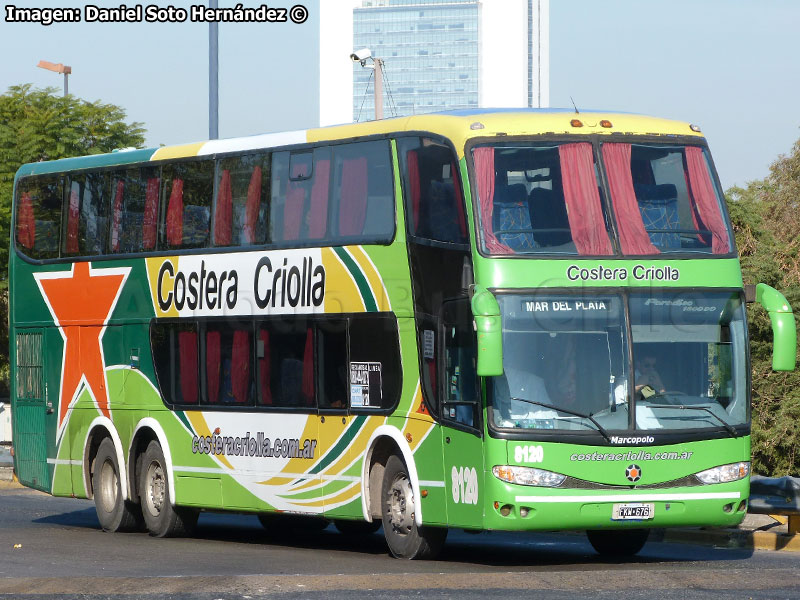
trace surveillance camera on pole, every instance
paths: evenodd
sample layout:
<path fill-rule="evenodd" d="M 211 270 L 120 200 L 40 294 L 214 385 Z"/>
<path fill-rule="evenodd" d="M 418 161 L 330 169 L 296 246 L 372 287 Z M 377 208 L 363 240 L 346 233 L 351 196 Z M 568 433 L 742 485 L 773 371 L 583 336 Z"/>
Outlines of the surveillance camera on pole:
<path fill-rule="evenodd" d="M 358 50 L 351 54 L 350 57 L 354 62 L 360 62 L 361 66 L 365 66 L 367 59 L 373 58 L 370 49 L 366 48 L 362 49 Z"/>
<path fill-rule="evenodd" d="M 374 96 L 375 94 L 375 119 L 379 120 L 383 118 L 383 90 L 383 59 L 372 56 L 370 48 L 363 48 L 352 53 L 350 57 L 354 62 L 358 62 L 362 67 L 374 69 L 375 73 Z M 367 65 L 367 60 L 371 60 L 373 64 Z"/>

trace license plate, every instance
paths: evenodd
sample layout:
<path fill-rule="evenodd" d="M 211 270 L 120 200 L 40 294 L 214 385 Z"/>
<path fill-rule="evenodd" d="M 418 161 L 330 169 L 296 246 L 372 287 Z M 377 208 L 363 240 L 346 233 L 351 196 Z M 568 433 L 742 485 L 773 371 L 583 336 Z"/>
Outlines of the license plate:
<path fill-rule="evenodd" d="M 654 503 L 626 503 L 624 504 L 614 504 L 612 511 L 612 520 L 648 520 L 654 517 Z"/>

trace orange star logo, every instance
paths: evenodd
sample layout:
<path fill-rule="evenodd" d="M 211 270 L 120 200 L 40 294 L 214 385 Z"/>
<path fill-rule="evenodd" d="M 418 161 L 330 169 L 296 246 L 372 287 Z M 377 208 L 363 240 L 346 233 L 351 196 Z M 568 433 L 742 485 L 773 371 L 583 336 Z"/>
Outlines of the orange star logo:
<path fill-rule="evenodd" d="M 100 412 L 110 418 L 110 411 L 102 340 L 108 322 L 130 271 L 130 267 L 99 269 L 93 269 L 87 261 L 73 264 L 71 271 L 39 273 L 34 275 L 45 302 L 64 341 L 64 346 L 59 394 L 58 437 L 62 434 L 68 410 L 75 402 L 84 388 L 88 389 Z"/>

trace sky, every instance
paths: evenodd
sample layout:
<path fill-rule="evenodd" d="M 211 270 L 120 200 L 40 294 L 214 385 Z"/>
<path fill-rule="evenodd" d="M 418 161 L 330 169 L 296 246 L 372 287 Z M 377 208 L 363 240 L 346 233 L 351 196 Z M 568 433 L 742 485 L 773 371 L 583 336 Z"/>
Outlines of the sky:
<path fill-rule="evenodd" d="M 790 0 L 550 0 L 550 106 L 569 107 L 573 98 L 579 109 L 604 109 L 647 114 L 697 123 L 707 137 L 724 188 L 765 177 L 777 156 L 788 153 L 800 135 L 800 1 Z M 42 25 L 5 22 L 5 11 L 0 20 L 0 93 L 17 84 L 30 83 L 37 87 L 62 87 L 63 76 L 35 67 L 40 59 L 71 65 L 69 91 L 83 99 L 116 104 L 124 108 L 130 121 L 141 122 L 147 130 L 146 145 L 176 144 L 208 138 L 208 25 L 200 23 L 86 23 Z M 317 51 L 308 41 L 315 22 L 318 3 L 338 0 L 306 0 L 310 18 L 304 23 L 220 24 L 220 138 L 315 126 L 317 100 L 310 98 L 306 79 L 315 73 L 307 68 Z M 55 2 L 18 0 L 19 7 L 84 7 L 86 3 L 69 0 Z M 97 5 L 115 7 L 122 2 L 97 0 Z M 294 2 L 275 2 L 268 6 L 291 6 Z M 189 6 L 189 2 L 172 1 L 174 6 Z M 232 6 L 236 3 L 220 0 L 220 6 Z M 262 2 L 248 1 L 248 7 Z"/>

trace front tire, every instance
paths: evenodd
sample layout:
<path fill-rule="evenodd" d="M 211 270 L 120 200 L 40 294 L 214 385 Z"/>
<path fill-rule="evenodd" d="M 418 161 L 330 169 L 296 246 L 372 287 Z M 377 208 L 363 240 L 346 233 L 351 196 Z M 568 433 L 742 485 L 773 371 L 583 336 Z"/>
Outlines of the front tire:
<path fill-rule="evenodd" d="M 634 529 L 630 530 L 595 530 L 586 532 L 590 543 L 597 552 L 602 556 L 619 558 L 635 556 L 641 550 L 647 541 L 650 531 L 649 529 Z"/>
<path fill-rule="evenodd" d="M 447 528 L 417 527 L 415 520 L 416 504 L 407 467 L 398 456 L 393 455 L 388 458 L 384 472 L 381 497 L 382 519 L 385 538 L 391 554 L 397 558 L 412 559 L 433 559 L 439 554 L 447 536 Z"/>
<path fill-rule="evenodd" d="M 190 509 L 174 507 L 171 502 L 168 483 L 166 462 L 161 447 L 157 441 L 151 441 L 142 457 L 140 480 L 140 491 L 142 511 L 146 527 L 152 536 L 159 537 L 178 537 L 192 534 L 197 521 L 198 513 Z"/>
<path fill-rule="evenodd" d="M 115 446 L 110 438 L 104 438 L 100 444 L 95 459 L 92 474 L 92 486 L 97 515 L 102 529 L 109 532 L 126 531 L 132 531 L 140 528 L 142 523 L 141 508 L 134 503 L 125 499 L 122 494 L 119 468 Z"/>

